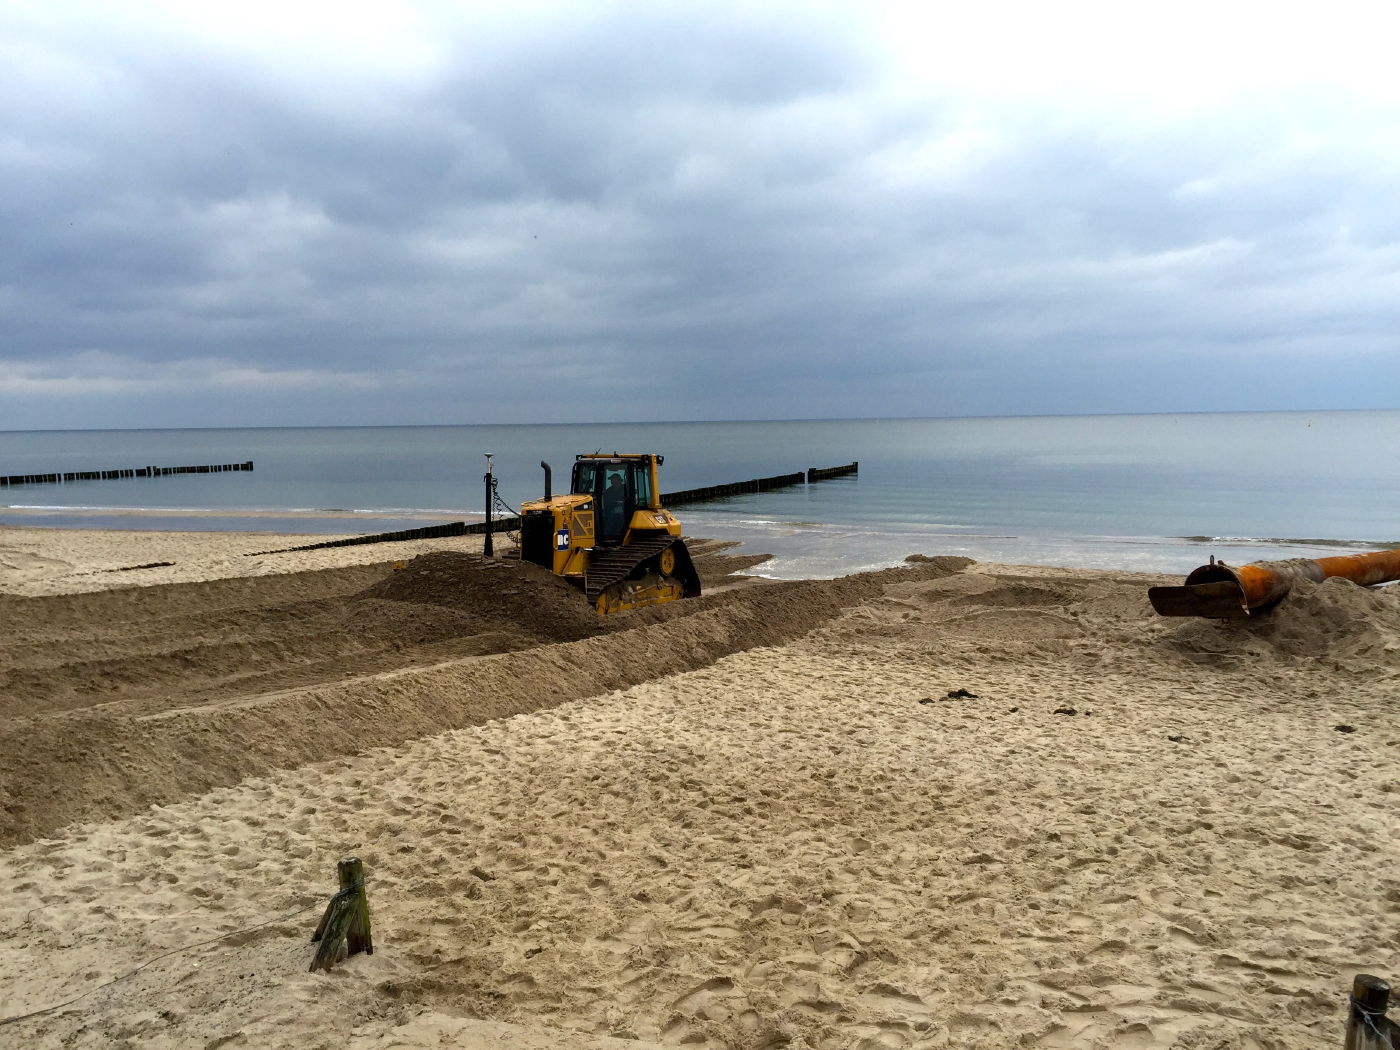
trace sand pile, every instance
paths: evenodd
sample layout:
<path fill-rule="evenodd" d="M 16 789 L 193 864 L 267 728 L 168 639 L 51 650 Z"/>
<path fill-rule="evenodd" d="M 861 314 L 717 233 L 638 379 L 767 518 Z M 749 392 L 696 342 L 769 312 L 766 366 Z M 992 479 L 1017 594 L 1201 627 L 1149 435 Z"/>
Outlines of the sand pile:
<path fill-rule="evenodd" d="M 443 551 L 418 556 L 365 590 L 360 597 L 439 607 L 466 615 L 481 630 L 507 630 L 529 635 L 538 643 L 573 641 L 614 630 L 619 626 L 598 615 L 579 588 L 539 566 L 518 560 L 500 561 L 465 552 Z"/>
<path fill-rule="evenodd" d="M 1287 597 L 1274 610 L 1232 622 L 1188 621 L 1170 635 L 1169 644 L 1184 655 L 1199 662 L 1282 661 L 1324 661 L 1330 669 L 1340 674 L 1369 676 L 1400 671 L 1400 587 L 1366 588 L 1341 578 L 1331 578 L 1319 583 L 1296 581 Z"/>
<path fill-rule="evenodd" d="M 1142 640 L 1143 624 L 1153 624 L 1141 577 L 1119 578 L 1100 573 L 1029 573 L 1021 568 L 994 573 L 975 571 L 975 567 L 963 572 L 891 581 L 881 601 L 849 615 L 843 623 L 845 638 L 857 638 L 860 643 L 902 653 L 917 650 L 978 662 L 997 654 L 1009 656 L 1073 658 L 1097 665 L 1114 659 L 1114 641 L 1137 646 Z"/>

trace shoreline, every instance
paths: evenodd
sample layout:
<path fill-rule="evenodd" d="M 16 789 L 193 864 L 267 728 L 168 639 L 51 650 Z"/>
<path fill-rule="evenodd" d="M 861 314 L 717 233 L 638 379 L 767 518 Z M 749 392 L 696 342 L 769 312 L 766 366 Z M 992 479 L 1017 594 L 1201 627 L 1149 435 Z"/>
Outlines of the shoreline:
<path fill-rule="evenodd" d="M 484 542 L 480 535 L 353 545 L 306 551 L 266 552 L 270 549 L 356 537 L 359 533 L 336 534 L 221 530 L 137 530 L 0 524 L 0 596 L 39 596 L 95 592 L 120 587 L 143 587 L 177 583 L 194 583 L 247 576 L 267 576 L 403 561 L 441 550 L 478 553 Z M 1080 578 L 1110 572 L 1116 577 L 1177 582 L 1171 573 L 998 561 L 977 563 L 992 569 Z M 691 542 L 727 546 L 753 570 L 748 575 L 768 583 L 795 582 L 791 577 L 771 578 L 761 570 L 771 556 L 747 553 L 752 541 L 687 539 Z M 837 580 L 882 569 L 863 569 L 841 576 L 811 578 Z"/>
<path fill-rule="evenodd" d="M 1086 568 L 1112 572 L 1142 572 L 1184 577 L 1211 558 L 1233 565 L 1294 558 L 1320 558 L 1386 548 L 1394 544 L 1320 538 L 1217 536 L 1141 536 L 1018 534 L 993 531 L 922 531 L 905 523 L 846 525 L 747 519 L 723 514 L 699 513 L 685 516 L 692 533 L 730 542 L 769 556 L 765 566 L 753 574 L 768 580 L 831 579 L 897 566 L 911 553 L 964 556 L 985 564 Z M 55 534 L 105 533 L 129 536 L 123 543 L 139 547 L 156 534 L 260 536 L 256 551 L 408 530 L 451 520 L 480 521 L 482 516 L 419 511 L 379 517 L 380 511 L 331 509 L 287 511 L 283 517 L 245 508 L 233 511 L 124 508 L 115 513 L 106 508 L 88 508 L 77 514 L 33 508 L 8 516 L 0 509 L 0 535 L 28 529 Z M 126 561 L 131 565 L 175 559 L 166 555 Z M 151 583 L 198 577 L 178 575 L 151 578 Z M 398 558 L 388 544 L 383 559 Z M 414 548 L 410 556 L 431 548 Z"/>
<path fill-rule="evenodd" d="M 438 550 L 481 551 L 481 535 L 354 545 L 310 551 L 265 552 L 366 535 L 356 530 L 321 532 L 286 529 L 265 530 L 180 528 L 162 529 L 54 526 L 36 523 L 0 523 L 0 594 L 35 595 L 97 591 L 116 586 L 144 586 L 250 575 L 280 574 L 405 560 Z M 1231 548 L 1208 544 L 1184 544 L 1179 549 L 1187 553 L 1168 566 L 1116 558 L 1113 565 L 1076 563 L 1073 549 L 1020 548 L 1043 558 L 1017 558 L 1018 547 L 1004 548 L 991 558 L 955 544 L 925 547 L 923 551 L 891 546 L 872 563 L 859 564 L 856 557 L 830 559 L 814 571 L 802 572 L 803 560 L 784 556 L 781 538 L 715 529 L 713 538 L 733 547 L 755 567 L 748 575 L 769 582 L 815 579 L 834 580 L 900 566 L 912 556 L 972 556 L 980 565 L 1026 573 L 1104 573 L 1121 578 L 1135 575 L 1174 584 L 1212 554 L 1235 565 L 1276 557 L 1323 557 L 1337 555 L 1339 545 L 1275 549 Z"/>
<path fill-rule="evenodd" d="M 27 518 L 59 517 L 94 518 L 106 517 L 133 518 L 245 519 L 353 521 L 395 519 L 444 522 L 462 520 L 471 523 L 483 521 L 485 516 L 479 512 L 409 508 L 186 508 L 14 505 L 0 504 L 0 515 Z M 1163 541 L 1202 546 L 1246 545 L 1311 548 L 1358 548 L 1377 549 L 1400 546 L 1400 540 L 1378 540 L 1350 538 L 1186 534 L 1153 536 L 1086 534 L 1081 539 L 1122 542 Z M 982 532 L 969 527 L 967 532 L 948 532 L 944 538 L 955 540 L 962 537 L 1002 539 L 1024 538 L 1016 533 Z M 833 522 L 773 520 L 765 523 L 791 529 L 832 527 Z M 907 531 L 911 526 L 902 522 L 899 528 L 887 524 L 892 533 Z M 237 529 L 189 529 L 193 532 L 245 531 Z M 0 528 L 24 527 L 0 521 Z M 57 526 L 80 529 L 88 526 Z M 1077 538 L 1067 534 L 1059 538 L 1070 539 Z"/>

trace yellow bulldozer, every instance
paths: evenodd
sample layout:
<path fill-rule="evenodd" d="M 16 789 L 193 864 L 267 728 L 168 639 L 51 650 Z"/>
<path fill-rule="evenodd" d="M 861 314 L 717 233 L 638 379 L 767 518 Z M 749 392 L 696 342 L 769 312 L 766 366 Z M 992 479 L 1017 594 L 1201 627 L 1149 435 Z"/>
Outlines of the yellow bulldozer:
<path fill-rule="evenodd" d="M 570 493 L 554 496 L 550 464 L 540 462 L 545 472 L 545 497 L 521 504 L 520 556 L 578 585 L 600 613 L 613 613 L 701 595 L 700 580 L 682 536 L 681 523 L 661 506 L 658 469 L 665 457 L 654 454 L 578 454 L 573 465 Z"/>

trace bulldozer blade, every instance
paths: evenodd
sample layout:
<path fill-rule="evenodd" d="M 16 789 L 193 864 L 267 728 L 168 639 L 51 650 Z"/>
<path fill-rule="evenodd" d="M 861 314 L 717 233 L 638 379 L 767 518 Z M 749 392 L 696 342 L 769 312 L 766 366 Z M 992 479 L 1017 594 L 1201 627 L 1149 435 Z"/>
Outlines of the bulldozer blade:
<path fill-rule="evenodd" d="M 1221 619 L 1247 617 L 1249 613 L 1240 587 L 1232 581 L 1182 586 L 1162 586 L 1149 588 L 1148 598 L 1155 611 L 1162 616 L 1189 616 Z"/>

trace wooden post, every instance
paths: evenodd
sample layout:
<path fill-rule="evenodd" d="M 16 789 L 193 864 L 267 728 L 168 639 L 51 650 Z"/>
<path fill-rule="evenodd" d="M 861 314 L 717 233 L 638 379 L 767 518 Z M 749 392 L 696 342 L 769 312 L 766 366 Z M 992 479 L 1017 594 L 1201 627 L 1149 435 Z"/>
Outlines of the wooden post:
<path fill-rule="evenodd" d="M 485 492 L 485 525 L 483 547 L 483 555 L 488 558 L 494 556 L 493 543 L 493 525 L 494 481 L 492 463 L 493 454 L 484 454 L 486 461 L 486 472 L 484 476 Z"/>
<path fill-rule="evenodd" d="M 1354 978 L 1349 1005 L 1344 1050 L 1392 1050 L 1400 1036 L 1400 1030 L 1386 1016 L 1390 988 L 1387 982 L 1375 976 L 1363 974 Z"/>
<path fill-rule="evenodd" d="M 350 857 L 338 862 L 339 891 L 331 899 L 311 939 L 313 943 L 320 942 L 309 971 L 327 970 L 347 956 L 360 953 L 374 954 L 365 884 L 363 863 L 359 858 Z"/>

